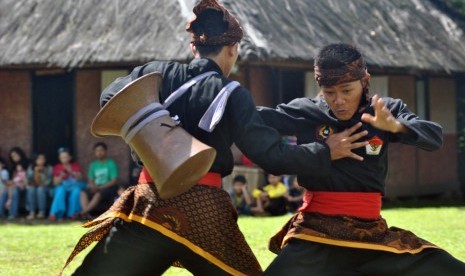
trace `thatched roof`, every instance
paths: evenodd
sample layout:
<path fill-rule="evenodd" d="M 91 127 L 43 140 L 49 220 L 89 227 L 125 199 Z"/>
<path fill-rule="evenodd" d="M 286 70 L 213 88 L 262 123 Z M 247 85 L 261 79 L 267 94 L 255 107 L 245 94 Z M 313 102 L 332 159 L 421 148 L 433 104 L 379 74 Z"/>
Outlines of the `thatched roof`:
<path fill-rule="evenodd" d="M 436 0 L 231 0 L 222 2 L 238 17 L 244 28 L 246 37 L 242 44 L 241 55 L 243 61 L 283 61 L 310 62 L 320 47 L 331 42 L 346 42 L 355 44 L 361 49 L 370 65 L 388 68 L 397 68 L 439 71 L 465 71 L 465 32 L 460 26 L 463 22 L 438 7 Z M 187 60 L 191 58 L 189 47 L 189 36 L 184 30 L 185 24 L 193 15 L 191 11 L 195 0 L 70 0 L 66 1 L 46 0 L 0 0 L 0 67 L 33 66 L 55 66 L 69 68 L 107 64 L 133 64 L 155 59 Z"/>

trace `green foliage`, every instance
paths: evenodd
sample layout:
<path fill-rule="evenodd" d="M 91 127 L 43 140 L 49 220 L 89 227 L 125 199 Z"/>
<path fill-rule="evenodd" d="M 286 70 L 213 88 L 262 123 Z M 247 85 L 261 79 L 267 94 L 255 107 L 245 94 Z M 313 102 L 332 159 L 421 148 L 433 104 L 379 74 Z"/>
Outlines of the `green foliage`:
<path fill-rule="evenodd" d="M 0 224 L 0 235 L 1 239 L 0 254 L 0 275 L 16 276 L 23 275 L 33 276 L 37 275 L 57 275 L 79 238 L 87 230 L 79 227 L 80 223 L 64 223 L 55 225 Z M 465 221 L 465 209 L 458 207 L 431 207 L 429 208 L 405 208 L 391 209 L 383 211 L 383 215 L 388 221 L 389 225 L 407 229 L 447 250 L 458 259 L 465 261 L 465 236 L 463 232 L 463 221 Z M 241 217 L 238 224 L 255 253 L 263 268 L 266 268 L 273 259 L 275 255 L 267 250 L 268 239 L 280 229 L 290 216 L 280 217 Z M 65 271 L 64 275 L 69 275 L 82 261 L 89 249 L 77 256 L 77 257 Z M 163 275 L 191 275 L 190 273 L 182 269 L 172 268 Z"/>

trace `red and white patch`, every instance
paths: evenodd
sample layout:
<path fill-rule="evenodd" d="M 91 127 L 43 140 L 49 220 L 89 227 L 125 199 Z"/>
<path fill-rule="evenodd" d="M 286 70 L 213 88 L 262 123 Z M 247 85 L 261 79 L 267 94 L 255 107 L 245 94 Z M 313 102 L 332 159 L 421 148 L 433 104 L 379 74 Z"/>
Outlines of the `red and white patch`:
<path fill-rule="evenodd" d="M 367 155 L 379 155 L 380 152 L 384 143 L 382 139 L 381 139 L 377 136 L 375 136 L 368 140 L 369 144 L 365 146 Z"/>

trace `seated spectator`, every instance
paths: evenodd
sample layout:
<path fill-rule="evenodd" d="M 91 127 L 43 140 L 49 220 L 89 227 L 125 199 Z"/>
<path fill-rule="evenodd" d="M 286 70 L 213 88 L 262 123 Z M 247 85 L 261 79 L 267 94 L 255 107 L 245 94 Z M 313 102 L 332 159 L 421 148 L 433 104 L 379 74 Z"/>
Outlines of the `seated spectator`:
<path fill-rule="evenodd" d="M 82 171 L 80 165 L 76 162 L 72 162 L 72 156 L 68 148 L 60 147 L 58 152 L 60 164 L 55 165 L 53 172 L 53 183 L 56 187 L 55 188 L 52 204 L 50 210 L 49 219 L 53 222 L 64 217 L 75 218 L 81 210 L 80 201 L 80 191 L 85 188 L 85 183 L 81 181 L 82 179 Z"/>
<path fill-rule="evenodd" d="M 10 186 L 12 185 L 12 181 L 10 181 L 9 176 L 9 172 L 8 174 L 8 179 L 3 179 L 2 183 L 3 181 L 2 189 L 0 189 L 0 219 L 4 219 L 6 216 L 6 210 L 8 210 L 9 209 L 11 204 L 7 204 L 7 202 L 11 202 L 10 196 L 11 192 L 11 190 Z M 14 219 L 14 216 L 8 216 L 9 219 Z"/>
<path fill-rule="evenodd" d="M 25 173 L 26 168 L 28 167 L 29 161 L 24 152 L 20 147 L 15 147 L 10 150 L 9 154 L 10 168 L 12 179 L 6 182 L 4 189 L 0 196 L 0 216 L 5 217 L 5 209 L 8 209 L 8 219 L 10 220 L 14 219 L 18 216 L 19 212 L 20 204 L 20 196 L 23 191 L 25 191 L 25 185 L 27 185 L 27 179 Z"/>
<path fill-rule="evenodd" d="M 37 218 L 41 219 L 45 218 L 46 209 L 47 205 L 47 197 L 48 191 L 52 182 L 53 172 L 53 167 L 47 163 L 46 155 L 42 154 L 37 154 L 34 161 L 29 167 L 27 171 L 28 180 L 29 184 L 27 190 L 27 207 L 29 214 L 27 217 L 28 221 L 35 218 L 36 209 L 37 211 L 38 209 Z"/>
<path fill-rule="evenodd" d="M 80 216 L 84 218 L 88 217 L 91 212 L 98 208 L 99 203 L 105 203 L 105 207 L 99 209 L 107 209 L 118 195 L 118 185 L 116 184 L 118 175 L 118 169 L 115 161 L 107 157 L 107 144 L 100 142 L 94 145 L 94 152 L 96 159 L 90 165 L 88 173 L 88 187 L 86 190 L 82 191 L 80 196 L 82 209 Z"/>
<path fill-rule="evenodd" d="M 247 188 L 247 183 L 246 179 L 244 175 L 236 175 L 233 180 L 233 185 L 232 189 L 229 193 L 232 200 L 232 204 L 233 204 L 236 210 L 239 215 L 250 215 L 251 213 L 252 197 L 250 193 Z"/>
<path fill-rule="evenodd" d="M 287 191 L 286 187 L 281 181 L 281 177 L 269 174 L 268 177 L 268 184 L 260 189 L 255 189 L 252 194 L 256 201 L 256 206 L 251 208 L 252 213 L 258 215 L 266 215 L 268 214 L 273 216 L 282 215 L 287 213 L 286 206 L 286 201 L 284 196 Z"/>
<path fill-rule="evenodd" d="M 290 188 L 289 186 L 287 193 L 286 192 L 285 197 L 287 201 L 287 208 L 289 212 L 294 213 L 300 208 L 303 202 L 303 199 L 305 188 L 301 187 L 298 183 L 297 178 L 296 176 L 291 176 L 289 180 L 290 184 Z"/>
<path fill-rule="evenodd" d="M 29 160 L 23 150 L 19 147 L 13 147 L 8 154 L 8 157 L 10 161 L 10 175 L 12 179 L 6 183 L 6 191 L 4 190 L 0 198 L 0 216 L 5 216 L 5 209 L 9 209 L 8 214 L 8 219 L 10 220 L 15 219 L 18 215 L 20 207 L 21 200 L 20 196 L 25 194 L 25 190 L 26 189 L 22 188 L 24 184 L 21 179 L 24 171 L 26 170 L 29 165 Z M 17 181 L 15 182 L 14 180 L 15 176 Z M 19 175 L 17 172 L 19 168 Z"/>
<path fill-rule="evenodd" d="M 5 204 L 8 198 L 8 191 L 9 193 L 8 185 L 10 180 L 9 173 L 6 167 L 6 163 L 4 159 L 0 157 L 0 209 L 0 219 L 5 217 Z"/>
<path fill-rule="evenodd" d="M 16 166 L 17 164 L 21 164 L 25 171 L 29 165 L 30 162 L 25 153 L 20 147 L 14 147 L 10 150 L 9 154 L 10 168 L 10 172 L 12 172 L 16 170 Z"/>
<path fill-rule="evenodd" d="M 22 165 L 18 163 L 15 170 L 13 172 L 13 180 L 8 182 L 6 190 L 2 195 L 0 199 L 0 205 L 2 205 L 0 208 L 0 216 L 4 216 L 5 209 L 9 210 L 8 220 L 14 220 L 18 215 L 19 206 L 20 202 L 20 192 L 25 190 L 27 185 L 27 181 L 26 172 Z"/>
<path fill-rule="evenodd" d="M 0 157 L 0 193 L 1 195 L 6 184 L 9 180 L 9 173 L 6 167 L 6 163 L 4 159 Z"/>

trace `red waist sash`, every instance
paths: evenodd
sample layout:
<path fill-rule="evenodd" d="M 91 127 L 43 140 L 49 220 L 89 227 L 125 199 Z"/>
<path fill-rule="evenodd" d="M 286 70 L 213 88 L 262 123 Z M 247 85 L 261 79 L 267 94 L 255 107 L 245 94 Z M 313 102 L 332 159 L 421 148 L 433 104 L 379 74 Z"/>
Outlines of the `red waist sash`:
<path fill-rule="evenodd" d="M 222 181 L 221 174 L 212 172 L 209 172 L 203 177 L 199 180 L 198 184 L 203 185 L 211 186 L 219 188 L 223 187 L 222 186 Z M 141 172 L 138 181 L 138 183 L 152 183 L 154 182 L 148 172 L 144 167 Z"/>
<path fill-rule="evenodd" d="M 337 215 L 350 216 L 367 219 L 376 219 L 380 218 L 381 204 L 381 193 L 347 192 L 316 192 L 306 191 L 303 200 L 303 204 L 299 211 L 304 212 L 311 212 L 320 213 L 326 215 Z"/>

